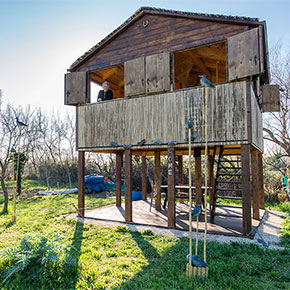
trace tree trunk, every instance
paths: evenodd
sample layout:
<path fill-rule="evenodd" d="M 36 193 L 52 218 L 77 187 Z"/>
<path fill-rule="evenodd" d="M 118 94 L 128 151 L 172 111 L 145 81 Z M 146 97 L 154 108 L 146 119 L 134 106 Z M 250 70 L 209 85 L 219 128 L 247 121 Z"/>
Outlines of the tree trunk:
<path fill-rule="evenodd" d="M 4 195 L 4 202 L 3 213 L 8 213 L 8 191 L 5 184 L 4 179 L 1 177 L 0 176 L 1 185 Z"/>

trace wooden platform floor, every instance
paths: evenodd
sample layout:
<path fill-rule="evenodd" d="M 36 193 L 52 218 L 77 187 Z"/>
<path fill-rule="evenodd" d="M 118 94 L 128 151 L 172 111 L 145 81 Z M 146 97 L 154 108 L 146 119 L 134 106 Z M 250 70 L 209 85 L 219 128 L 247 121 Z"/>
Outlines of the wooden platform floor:
<path fill-rule="evenodd" d="M 242 207 L 218 207 L 216 212 L 218 214 L 215 218 L 214 224 L 209 223 L 209 214 L 208 217 L 208 233 L 235 236 L 242 236 Z M 153 204 L 150 212 L 150 201 L 133 201 L 133 223 L 135 224 L 156 226 L 163 227 L 167 227 L 167 210 L 156 211 Z M 125 209 L 123 203 L 121 207 L 117 207 L 114 205 L 110 205 L 92 210 L 87 210 L 84 217 L 96 219 L 121 222 L 125 222 Z M 188 230 L 189 228 L 188 204 L 177 203 L 176 208 L 176 229 Z M 202 233 L 204 230 L 204 214 L 200 218 L 199 228 Z M 252 220 L 252 225 L 257 226 L 260 221 Z M 260 217 L 263 217 L 264 210 L 260 210 Z M 196 227 L 196 223 L 193 219 L 193 231 Z"/>

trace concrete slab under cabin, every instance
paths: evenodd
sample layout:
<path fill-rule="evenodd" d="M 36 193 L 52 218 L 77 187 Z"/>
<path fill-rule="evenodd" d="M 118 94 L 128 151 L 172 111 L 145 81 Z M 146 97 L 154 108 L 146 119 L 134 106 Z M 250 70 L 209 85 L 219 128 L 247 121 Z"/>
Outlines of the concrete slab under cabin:
<path fill-rule="evenodd" d="M 218 207 L 216 211 L 217 214 L 215 218 L 215 222 L 212 224 L 208 222 L 208 234 L 213 234 L 233 236 L 243 236 L 242 219 L 242 207 L 228 207 Z M 156 211 L 153 204 L 150 212 L 150 201 L 145 201 L 142 200 L 133 202 L 133 224 L 156 226 L 167 228 L 167 210 Z M 119 207 L 117 207 L 113 204 L 92 210 L 86 210 L 85 214 L 85 218 L 95 219 L 105 221 L 125 222 L 125 205 L 123 204 Z M 188 231 L 189 227 L 188 204 L 176 203 L 176 229 Z M 200 216 L 199 228 L 200 232 L 204 232 L 204 215 Z M 252 219 L 253 226 L 257 226 L 260 221 Z M 196 223 L 193 218 L 193 232 L 196 228 Z M 260 209 L 260 216 L 263 217 L 265 211 Z M 208 214 L 208 220 L 209 222 L 209 212 Z"/>

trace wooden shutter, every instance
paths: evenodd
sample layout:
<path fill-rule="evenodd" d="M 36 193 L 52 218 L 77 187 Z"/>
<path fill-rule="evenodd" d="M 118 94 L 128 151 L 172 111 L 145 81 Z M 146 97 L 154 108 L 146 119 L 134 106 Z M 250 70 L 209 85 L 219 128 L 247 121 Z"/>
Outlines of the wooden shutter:
<path fill-rule="evenodd" d="M 65 105 L 75 105 L 83 103 L 89 103 L 90 101 L 90 89 L 89 80 L 87 76 L 87 72 L 71 72 L 73 73 L 69 73 L 65 74 L 65 92 L 64 101 Z"/>
<path fill-rule="evenodd" d="M 166 53 L 161 53 L 156 55 L 148 56 L 146 58 L 146 92 L 148 93 L 166 91 L 170 91 L 170 55 L 167 51 Z"/>
<path fill-rule="evenodd" d="M 124 82 L 125 96 L 129 96 L 143 94 L 145 93 L 145 59 L 146 58 L 142 57 L 141 58 L 135 59 L 124 63 L 124 77 L 125 81 Z"/>
<path fill-rule="evenodd" d="M 228 68 L 228 79 L 229 81 L 246 77 L 253 75 L 259 74 L 260 72 L 259 42 L 258 28 L 256 28 L 228 38 L 227 46 Z"/>
<path fill-rule="evenodd" d="M 262 102 L 263 112 L 280 112 L 280 96 L 279 85 L 269 85 L 267 84 L 262 86 Z"/>

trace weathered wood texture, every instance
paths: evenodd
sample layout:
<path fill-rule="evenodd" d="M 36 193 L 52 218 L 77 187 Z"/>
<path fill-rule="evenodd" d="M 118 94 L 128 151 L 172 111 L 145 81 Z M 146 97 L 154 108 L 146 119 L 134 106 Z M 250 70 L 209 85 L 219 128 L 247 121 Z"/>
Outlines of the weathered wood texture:
<path fill-rule="evenodd" d="M 155 153 L 154 160 L 154 167 L 155 185 L 155 208 L 156 210 L 160 210 L 161 208 L 161 166 L 160 151 L 156 151 Z"/>
<path fill-rule="evenodd" d="M 175 196 L 176 192 L 175 187 L 175 149 L 173 148 L 169 148 L 168 151 L 168 160 L 167 158 L 168 164 L 168 175 L 167 179 L 168 187 L 168 227 L 175 227 L 176 225 L 176 215 Z"/>
<path fill-rule="evenodd" d="M 256 146 L 260 151 L 263 151 L 263 140 L 262 121 L 262 113 L 260 107 L 259 107 L 257 99 L 251 86 L 250 95 L 251 93 L 250 98 L 251 106 L 250 104 L 251 112 L 251 125 L 250 123 L 251 129 L 251 133 L 252 135 L 251 140 L 252 144 Z"/>
<path fill-rule="evenodd" d="M 78 154 L 78 216 L 84 217 L 85 213 L 85 184 L 84 180 L 85 176 L 85 152 L 79 151 Z"/>
<path fill-rule="evenodd" d="M 246 235 L 251 231 L 252 224 L 251 221 L 251 190 L 250 169 L 250 145 L 244 144 L 246 145 L 241 145 L 241 156 L 242 178 L 242 208 L 243 230 L 243 234 Z"/>
<path fill-rule="evenodd" d="M 170 89 L 170 55 L 167 51 L 166 53 L 162 53 L 155 55 L 148 56 L 145 58 L 146 66 L 146 91 L 147 93 L 151 93 L 163 91 L 169 91 Z"/>
<path fill-rule="evenodd" d="M 142 156 L 142 166 L 141 171 L 142 187 L 142 200 L 146 200 L 147 198 L 147 168 L 146 157 L 144 156 Z"/>
<path fill-rule="evenodd" d="M 145 92 L 146 87 L 145 84 L 145 57 L 135 59 L 124 63 L 124 82 L 125 96 L 137 95 L 146 93 Z"/>
<path fill-rule="evenodd" d="M 183 157 L 184 156 L 180 155 L 178 157 L 178 185 L 182 185 L 184 184 L 184 180 L 183 165 Z"/>
<path fill-rule="evenodd" d="M 125 221 L 128 222 L 132 222 L 132 151 L 130 150 L 125 150 Z"/>
<path fill-rule="evenodd" d="M 258 181 L 259 203 L 259 207 L 260 209 L 264 209 L 265 208 L 264 201 L 264 190 L 263 173 L 263 160 L 262 155 L 260 152 L 258 155 Z"/>
<path fill-rule="evenodd" d="M 258 28 L 253 29 L 231 37 L 228 40 L 228 51 L 227 55 L 228 59 L 228 79 L 229 81 L 253 75 L 261 73 L 260 72 L 259 44 Z"/>
<path fill-rule="evenodd" d="M 129 99 L 121 99 L 78 107 L 78 149 L 102 149 L 109 148 L 112 141 L 120 145 L 129 144 L 136 146 L 139 141 L 145 138 L 147 143 L 141 148 L 151 148 L 153 144 L 152 140 L 160 140 L 166 144 L 168 141 L 176 141 L 181 144 L 188 145 L 184 140 L 187 133 L 185 127 L 185 123 L 190 117 L 194 122 L 193 133 L 196 137 L 192 144 L 196 146 L 204 144 L 204 131 L 205 121 L 204 112 L 205 90 L 208 90 L 208 135 L 209 145 L 230 144 L 239 144 L 247 142 L 246 82 L 241 82 L 229 83 L 217 85 L 216 89 L 206 88 L 197 88 L 187 89 L 170 93 L 140 97 Z"/>
<path fill-rule="evenodd" d="M 259 200 L 258 181 L 259 176 L 258 165 L 258 152 L 256 149 L 252 148 L 251 153 L 251 165 L 252 185 L 252 191 L 253 211 L 253 218 L 257 220 L 259 220 L 260 216 L 259 215 Z"/>
<path fill-rule="evenodd" d="M 175 17 L 156 15 L 144 15 L 102 47 L 103 48 L 93 55 L 84 63 L 77 68 L 80 70 L 92 70 L 119 64 L 142 56 L 160 53 L 166 51 L 171 52 L 224 40 L 229 37 L 245 31 L 249 29 L 248 25 L 220 23 Z M 148 21 L 148 26 L 144 28 L 143 23 L 144 20 Z"/>
<path fill-rule="evenodd" d="M 269 85 L 267 84 L 262 86 L 262 100 L 263 112 L 280 112 L 280 96 L 279 85 Z"/>
<path fill-rule="evenodd" d="M 122 168 L 122 152 L 117 152 L 116 155 L 116 206 L 121 206 L 121 188 L 122 182 L 121 178 Z"/>
<path fill-rule="evenodd" d="M 69 73 L 65 74 L 65 89 L 64 104 L 67 105 L 75 105 L 83 103 L 89 103 L 90 101 L 90 90 L 89 81 L 87 77 L 87 73 L 85 72 L 71 72 L 73 73 Z"/>

